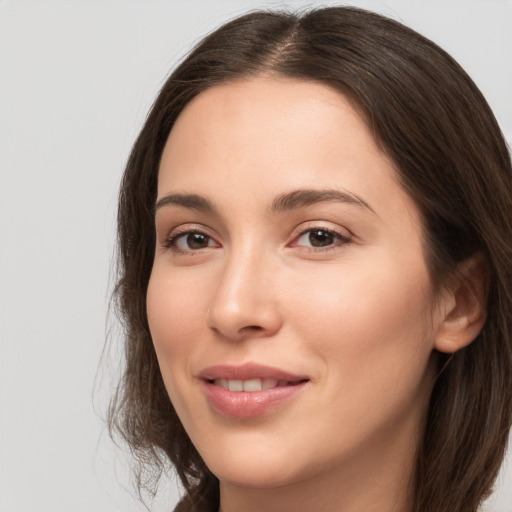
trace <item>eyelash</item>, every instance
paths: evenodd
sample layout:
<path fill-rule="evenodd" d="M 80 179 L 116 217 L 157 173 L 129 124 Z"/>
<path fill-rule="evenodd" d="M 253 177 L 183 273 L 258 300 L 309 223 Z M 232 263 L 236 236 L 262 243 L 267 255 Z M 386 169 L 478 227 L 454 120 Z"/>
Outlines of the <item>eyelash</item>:
<path fill-rule="evenodd" d="M 343 235 L 337 231 L 326 227 L 316 225 L 303 230 L 297 235 L 291 243 L 292 247 L 298 247 L 306 251 L 316 253 L 330 251 L 351 243 L 352 239 L 350 237 Z M 294 242 L 299 240 L 307 234 L 315 232 L 322 232 L 330 236 L 334 237 L 335 241 L 327 246 L 321 247 L 305 246 L 299 245 Z"/>
<path fill-rule="evenodd" d="M 213 240 L 213 238 L 207 234 L 202 230 L 197 228 L 188 228 L 186 229 L 177 231 L 169 236 L 161 245 L 166 250 L 170 250 L 178 255 L 194 255 L 198 253 L 201 249 L 196 249 L 184 250 L 179 248 L 176 244 L 177 240 L 183 237 L 193 234 L 197 234 L 202 235 L 209 240 Z"/>
<path fill-rule="evenodd" d="M 330 228 L 319 226 L 313 226 L 303 230 L 299 234 L 295 236 L 291 244 L 292 247 L 298 247 L 305 251 L 314 253 L 325 252 L 336 249 L 341 246 L 350 244 L 352 239 Z M 181 231 L 175 233 L 170 236 L 161 244 L 164 249 L 171 251 L 178 255 L 193 255 L 198 254 L 203 248 L 186 250 L 180 249 L 175 243 L 181 238 L 192 234 L 196 234 L 204 236 L 210 241 L 214 240 L 211 236 L 199 229 L 192 228 Z M 308 247 L 294 243 L 310 232 L 311 233 L 315 231 L 324 233 L 335 238 L 336 241 L 329 245 L 324 247 Z"/>

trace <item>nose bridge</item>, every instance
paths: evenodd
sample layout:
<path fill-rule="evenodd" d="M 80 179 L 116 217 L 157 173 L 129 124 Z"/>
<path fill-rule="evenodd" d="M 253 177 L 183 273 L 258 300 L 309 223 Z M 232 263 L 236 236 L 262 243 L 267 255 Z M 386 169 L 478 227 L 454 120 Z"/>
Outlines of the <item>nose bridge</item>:
<path fill-rule="evenodd" d="M 224 261 L 217 286 L 209 308 L 208 320 L 210 327 L 229 339 L 237 339 L 246 335 L 269 336 L 279 329 L 281 323 L 278 311 L 278 307 L 274 296 L 271 277 L 274 261 L 268 251 L 264 251 L 253 242 L 248 240 L 238 247 L 233 247 Z"/>

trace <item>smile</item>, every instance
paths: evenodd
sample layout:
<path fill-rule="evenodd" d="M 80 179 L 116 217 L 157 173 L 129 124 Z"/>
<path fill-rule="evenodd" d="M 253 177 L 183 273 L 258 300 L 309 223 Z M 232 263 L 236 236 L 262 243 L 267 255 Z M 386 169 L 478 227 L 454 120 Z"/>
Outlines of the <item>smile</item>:
<path fill-rule="evenodd" d="M 263 415 L 278 406 L 288 402 L 306 388 L 310 380 L 307 376 L 293 374 L 271 367 L 250 363 L 240 366 L 223 365 L 211 367 L 203 371 L 199 375 L 205 395 L 211 407 L 216 413 L 233 418 L 250 418 Z"/>

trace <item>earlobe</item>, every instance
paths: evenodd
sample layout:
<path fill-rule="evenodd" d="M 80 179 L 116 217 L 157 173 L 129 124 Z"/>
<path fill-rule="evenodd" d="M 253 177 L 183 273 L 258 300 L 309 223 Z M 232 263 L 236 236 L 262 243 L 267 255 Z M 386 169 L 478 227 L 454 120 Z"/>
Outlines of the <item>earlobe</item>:
<path fill-rule="evenodd" d="M 487 260 L 482 253 L 478 253 L 459 264 L 452 283 L 445 290 L 443 301 L 443 316 L 436 332 L 434 347 L 441 352 L 452 353 L 468 345 L 477 337 L 486 321 L 486 307 L 489 289 L 490 274 Z"/>

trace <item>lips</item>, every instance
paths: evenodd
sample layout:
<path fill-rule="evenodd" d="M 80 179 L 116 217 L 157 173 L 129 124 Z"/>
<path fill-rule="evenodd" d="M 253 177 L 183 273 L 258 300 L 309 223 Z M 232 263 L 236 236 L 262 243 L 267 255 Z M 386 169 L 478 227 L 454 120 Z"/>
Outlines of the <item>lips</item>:
<path fill-rule="evenodd" d="M 207 398 L 214 411 L 222 415 L 235 418 L 249 418 L 262 415 L 279 405 L 293 398 L 303 390 L 309 381 L 308 377 L 304 375 L 295 375 L 277 368 L 250 363 L 239 366 L 223 365 L 210 367 L 200 372 L 199 377 L 201 381 Z"/>

